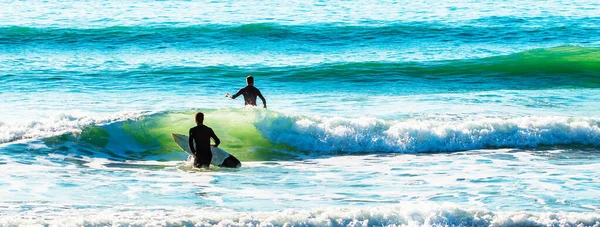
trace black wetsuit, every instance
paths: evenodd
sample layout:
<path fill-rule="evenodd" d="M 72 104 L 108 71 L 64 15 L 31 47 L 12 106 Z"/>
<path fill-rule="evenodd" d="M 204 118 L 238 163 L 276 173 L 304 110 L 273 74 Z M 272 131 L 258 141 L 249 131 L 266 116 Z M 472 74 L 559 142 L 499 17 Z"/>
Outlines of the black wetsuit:
<path fill-rule="evenodd" d="M 212 137 L 215 142 L 216 147 L 221 143 L 219 139 L 211 128 L 204 125 L 200 125 L 190 129 L 189 134 L 190 141 L 189 142 L 191 147 L 195 141 L 195 149 L 193 148 L 191 149 L 194 155 L 195 155 L 194 164 L 197 167 L 207 167 L 211 164 L 212 154 L 210 147 L 210 138 Z"/>
<path fill-rule="evenodd" d="M 265 107 L 266 107 L 266 101 L 259 89 L 258 89 L 252 85 L 247 85 L 247 86 L 241 89 L 235 94 L 231 98 L 234 99 L 240 95 L 244 95 L 245 105 L 257 106 L 256 105 L 256 100 L 257 96 L 261 99 Z"/>

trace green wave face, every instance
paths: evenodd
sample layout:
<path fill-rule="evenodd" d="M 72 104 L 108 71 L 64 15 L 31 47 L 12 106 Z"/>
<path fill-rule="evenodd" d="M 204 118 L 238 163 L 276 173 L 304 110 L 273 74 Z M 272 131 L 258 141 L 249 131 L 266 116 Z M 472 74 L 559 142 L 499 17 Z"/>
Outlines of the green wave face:
<path fill-rule="evenodd" d="M 482 59 L 480 63 L 484 63 L 481 68 L 482 71 L 503 72 L 514 75 L 525 75 L 537 73 L 558 74 L 564 74 L 583 73 L 595 76 L 600 76 L 600 48 L 592 47 L 555 47 L 557 48 L 539 49 L 528 51 L 506 56 L 493 57 Z"/>
<path fill-rule="evenodd" d="M 204 111 L 205 115 L 205 120 L 204 124 L 212 128 L 220 139 L 221 143 L 220 147 L 229 152 L 243 161 L 258 160 L 287 159 L 292 156 L 282 153 L 292 148 L 279 145 L 278 147 L 267 140 L 259 133 L 254 125 L 255 119 L 267 113 L 259 110 L 247 109 L 235 110 Z M 187 135 L 190 128 L 195 126 L 194 116 L 195 112 L 180 112 L 178 113 L 167 113 L 154 115 L 146 117 L 138 121 L 133 121 L 123 122 L 124 129 L 138 141 L 143 144 L 151 144 L 155 143 L 159 151 L 181 151 L 181 148 L 172 140 L 171 133 L 177 133 Z"/>
<path fill-rule="evenodd" d="M 195 126 L 194 118 L 195 110 L 185 112 L 166 112 L 145 116 L 138 119 L 112 123 L 107 125 L 86 127 L 79 133 L 72 133 L 50 138 L 44 140 L 47 145 L 58 148 L 65 147 L 69 144 L 74 143 L 77 151 L 83 155 L 109 155 L 109 158 L 127 160 L 171 160 L 184 159 L 188 156 L 173 140 L 170 133 L 188 134 L 190 128 Z M 221 141 L 220 147 L 233 155 L 242 161 L 290 159 L 301 153 L 294 154 L 293 148 L 282 145 L 274 145 L 261 136 L 253 124 L 256 118 L 268 113 L 257 109 L 242 109 L 240 110 L 217 110 L 205 111 L 205 124 L 213 129 Z"/>

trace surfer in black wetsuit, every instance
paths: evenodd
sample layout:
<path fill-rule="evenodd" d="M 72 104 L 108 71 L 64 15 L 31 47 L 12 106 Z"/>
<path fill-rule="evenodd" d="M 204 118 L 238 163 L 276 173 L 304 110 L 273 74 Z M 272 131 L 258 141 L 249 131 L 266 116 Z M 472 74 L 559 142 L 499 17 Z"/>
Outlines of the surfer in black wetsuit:
<path fill-rule="evenodd" d="M 264 108 L 267 108 L 266 100 L 265 99 L 261 93 L 260 90 L 255 87 L 254 86 L 254 79 L 252 76 L 248 76 L 247 78 L 246 76 L 247 86 L 239 90 L 236 94 L 232 95 L 231 96 L 228 92 L 225 96 L 225 97 L 229 97 L 233 99 L 237 98 L 240 94 L 244 96 L 245 104 L 247 106 L 256 106 L 256 100 L 257 96 L 262 100 Z"/>
<path fill-rule="evenodd" d="M 204 114 L 200 112 L 196 112 L 195 119 L 197 126 L 190 129 L 189 134 L 189 142 L 190 150 L 194 156 L 194 166 L 198 168 L 204 167 L 208 168 L 211 162 L 212 157 L 210 138 L 214 140 L 215 144 L 213 146 L 217 147 L 220 143 L 219 139 L 211 128 L 206 126 L 203 124 L 204 118 Z M 196 145 L 194 148 L 194 141 Z"/>

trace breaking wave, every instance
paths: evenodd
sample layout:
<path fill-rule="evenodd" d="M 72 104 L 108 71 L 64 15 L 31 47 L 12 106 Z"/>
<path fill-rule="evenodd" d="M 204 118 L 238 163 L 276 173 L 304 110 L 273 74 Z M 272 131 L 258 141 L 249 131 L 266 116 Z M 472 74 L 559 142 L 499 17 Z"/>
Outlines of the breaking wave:
<path fill-rule="evenodd" d="M 207 119 L 206 124 L 213 128 L 222 141 L 222 147 L 243 160 L 269 160 L 297 156 L 315 156 L 335 154 L 370 153 L 400 153 L 449 152 L 491 148 L 539 148 L 561 146 L 600 146 L 600 120 L 595 118 L 548 117 L 490 118 L 475 120 L 406 119 L 388 120 L 373 118 L 360 118 L 354 119 L 335 117 L 305 116 L 297 116 L 255 109 L 223 109 L 206 111 Z M 17 126 L 2 125 L 4 134 L 2 138 L 4 142 L 26 139 L 42 139 L 49 146 L 79 145 L 91 146 L 98 150 L 118 154 L 123 159 L 166 158 L 174 151 L 181 151 L 169 135 L 173 132 L 184 134 L 194 125 L 192 120 L 193 112 L 163 112 L 149 115 L 110 121 L 87 118 L 63 117 L 49 124 L 39 122 Z"/>

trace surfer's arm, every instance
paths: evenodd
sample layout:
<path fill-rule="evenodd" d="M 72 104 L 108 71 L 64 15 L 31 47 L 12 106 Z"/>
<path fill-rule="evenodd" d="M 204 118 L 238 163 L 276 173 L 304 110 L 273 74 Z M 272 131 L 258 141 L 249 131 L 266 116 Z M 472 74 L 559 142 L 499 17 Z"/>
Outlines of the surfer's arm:
<path fill-rule="evenodd" d="M 243 89 L 240 89 L 237 93 L 233 95 L 227 94 L 226 93 L 226 97 L 231 97 L 229 98 L 234 99 L 241 95 L 243 91 Z"/>
<path fill-rule="evenodd" d="M 195 155 L 196 153 L 193 140 L 193 132 L 190 128 L 189 135 L 189 143 L 190 151 L 193 152 L 191 153 Z"/>
<path fill-rule="evenodd" d="M 258 93 L 258 97 L 262 100 L 264 108 L 266 109 L 267 107 L 266 100 L 263 96 L 259 90 Z"/>
<path fill-rule="evenodd" d="M 220 143 L 220 139 L 218 138 L 214 132 L 215 131 L 212 131 L 212 135 L 211 136 L 215 143 L 214 146 L 217 147 L 218 147 Z"/>

